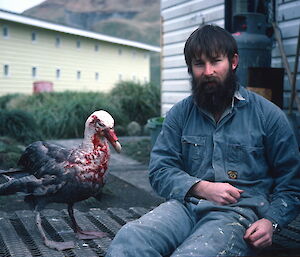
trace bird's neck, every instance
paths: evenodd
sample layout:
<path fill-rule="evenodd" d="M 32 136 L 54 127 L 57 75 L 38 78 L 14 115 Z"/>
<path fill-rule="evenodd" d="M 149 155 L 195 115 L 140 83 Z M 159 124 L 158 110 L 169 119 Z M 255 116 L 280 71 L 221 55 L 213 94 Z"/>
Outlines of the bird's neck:
<path fill-rule="evenodd" d="M 105 138 L 101 136 L 100 136 L 96 133 L 91 132 L 89 131 L 85 131 L 84 138 L 82 144 L 82 148 L 87 151 L 91 151 L 90 152 L 96 149 L 104 147 L 107 143 Z"/>

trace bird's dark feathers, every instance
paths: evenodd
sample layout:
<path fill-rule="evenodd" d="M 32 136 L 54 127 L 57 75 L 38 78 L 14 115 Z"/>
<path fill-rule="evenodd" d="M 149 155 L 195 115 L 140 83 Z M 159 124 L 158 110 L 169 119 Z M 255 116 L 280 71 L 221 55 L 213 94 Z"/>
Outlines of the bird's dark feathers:
<path fill-rule="evenodd" d="M 41 141 L 37 141 L 28 146 L 25 151 L 22 155 L 18 163 L 18 165 L 23 167 L 30 174 L 32 174 L 38 178 L 40 178 L 46 175 L 59 175 L 63 173 L 63 166 L 64 168 L 63 162 L 65 162 L 70 154 L 70 150 L 68 150 L 59 146 L 45 142 Z"/>
<path fill-rule="evenodd" d="M 73 155 L 73 150 L 69 150 L 53 144 L 41 141 L 37 141 L 28 146 L 20 158 L 18 165 L 28 174 L 19 178 L 14 178 L 8 182 L 0 185 L 0 195 L 5 195 L 17 193 L 21 193 L 28 196 L 24 200 L 33 199 L 32 196 L 48 197 L 49 202 L 74 202 L 85 199 L 93 195 L 93 190 L 100 189 L 98 185 L 94 188 L 91 189 L 91 183 L 82 183 L 79 188 L 83 191 L 78 190 L 79 181 L 76 177 L 79 169 L 75 166 L 73 169 L 74 161 L 74 157 L 69 157 Z M 70 185 L 66 189 L 61 190 L 66 184 Z M 44 202 L 48 200 L 43 199 Z"/>

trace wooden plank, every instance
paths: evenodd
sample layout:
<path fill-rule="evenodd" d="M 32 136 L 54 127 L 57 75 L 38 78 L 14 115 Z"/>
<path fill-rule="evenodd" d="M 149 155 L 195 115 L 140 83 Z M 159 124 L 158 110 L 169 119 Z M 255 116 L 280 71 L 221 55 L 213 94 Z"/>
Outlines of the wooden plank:
<path fill-rule="evenodd" d="M 170 92 L 185 92 L 185 93 L 190 91 L 191 87 L 190 85 L 190 81 L 186 79 L 187 80 L 170 80 L 162 81 L 162 91 L 165 92 L 169 91 Z"/>
<path fill-rule="evenodd" d="M 179 55 L 177 56 L 165 57 L 163 60 L 163 65 L 164 69 L 173 68 L 178 68 L 178 67 L 182 68 L 182 67 L 186 68 L 186 65 L 185 60 L 183 55 Z"/>
<path fill-rule="evenodd" d="M 285 40 L 287 38 L 297 37 L 299 29 L 300 21 L 299 19 L 294 19 L 296 20 L 283 21 L 278 23 L 279 27 L 281 31 L 282 36 Z"/>
<path fill-rule="evenodd" d="M 190 92 L 165 92 L 162 96 L 164 103 L 168 103 L 170 104 L 176 102 L 176 103 L 180 101 L 186 97 L 190 95 Z"/>
<path fill-rule="evenodd" d="M 178 6 L 179 4 L 183 4 L 189 1 L 190 0 L 161 0 L 161 10 L 163 10 L 174 6 Z"/>
<path fill-rule="evenodd" d="M 183 42 L 185 43 L 190 34 L 201 25 L 199 24 L 195 24 L 194 26 L 190 26 L 186 28 L 182 28 L 174 31 L 168 32 L 164 32 L 162 36 L 163 36 L 163 41 L 165 46 L 166 45 L 176 43 Z M 224 25 L 224 21 L 223 19 L 219 19 L 219 20 L 214 21 L 214 24 L 219 25 L 217 26 L 223 27 Z"/>
<path fill-rule="evenodd" d="M 162 75 L 161 75 L 163 80 L 170 80 L 179 79 L 177 80 L 189 79 L 190 77 L 190 76 L 187 71 L 187 69 L 185 66 L 184 68 L 180 68 L 168 69 L 163 70 Z"/>
<path fill-rule="evenodd" d="M 299 17 L 300 1 L 289 1 L 291 2 L 286 2 L 278 6 L 278 15 L 277 17 L 278 21 L 283 21 L 287 20 L 298 19 L 299 21 Z"/>
<path fill-rule="evenodd" d="M 290 56 L 295 56 L 296 50 L 297 39 L 295 38 L 290 38 L 292 39 L 287 39 L 283 41 L 284 47 L 284 49 L 286 53 L 287 57 Z M 280 52 L 279 51 L 278 47 L 276 47 L 273 51 L 273 56 L 281 56 Z"/>
<path fill-rule="evenodd" d="M 192 1 L 186 1 L 186 3 L 179 5 L 174 6 L 174 7 L 162 10 L 161 14 L 164 20 L 165 21 L 193 13 L 202 11 L 218 7 L 224 8 L 224 0 L 212 0 L 208 1 L 204 0 L 196 0 Z"/>
<path fill-rule="evenodd" d="M 199 10 L 198 12 L 194 12 L 188 15 L 177 18 L 173 20 L 168 21 L 168 20 L 164 21 L 163 32 L 164 33 L 175 31 L 181 29 L 185 29 L 185 28 L 198 26 L 205 23 L 214 23 L 224 18 L 224 7 L 222 6 L 218 6 L 214 8 L 204 11 Z"/>

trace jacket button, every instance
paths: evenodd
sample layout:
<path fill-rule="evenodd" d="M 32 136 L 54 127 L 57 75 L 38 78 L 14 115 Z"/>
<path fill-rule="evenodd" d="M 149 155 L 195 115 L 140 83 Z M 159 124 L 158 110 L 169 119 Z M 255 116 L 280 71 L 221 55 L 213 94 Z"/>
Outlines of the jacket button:
<path fill-rule="evenodd" d="M 237 171 L 229 170 L 227 173 L 229 178 L 232 179 L 237 179 L 238 173 Z"/>

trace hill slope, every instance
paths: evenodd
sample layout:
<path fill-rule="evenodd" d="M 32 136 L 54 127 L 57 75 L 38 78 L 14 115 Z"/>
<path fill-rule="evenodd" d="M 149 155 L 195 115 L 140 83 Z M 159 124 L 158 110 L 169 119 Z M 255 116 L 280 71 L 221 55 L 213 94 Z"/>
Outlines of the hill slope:
<path fill-rule="evenodd" d="M 25 11 L 23 14 L 37 18 L 48 20 L 54 22 L 97 32 L 126 39 L 142 42 L 153 45 L 160 45 L 160 0 L 46 0 L 46 1 L 37 6 Z"/>

